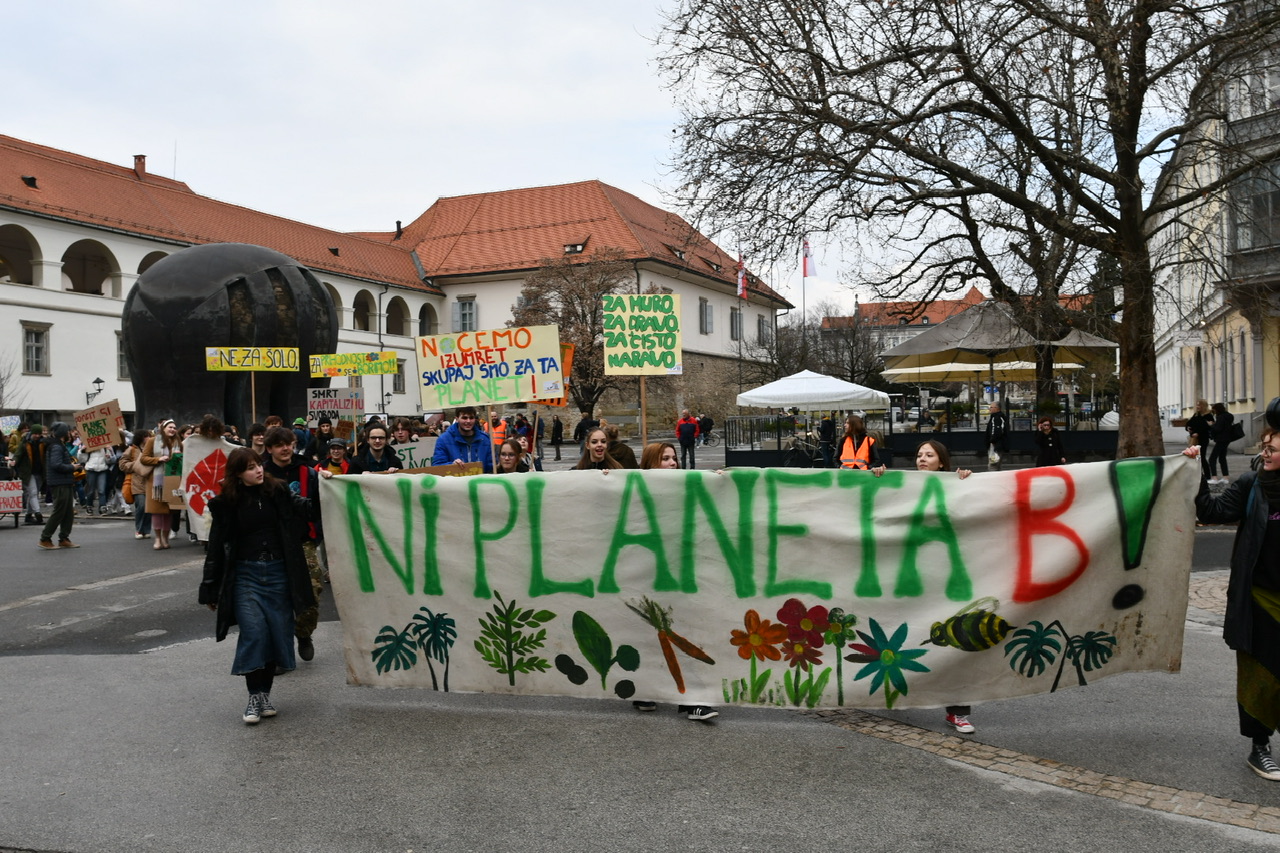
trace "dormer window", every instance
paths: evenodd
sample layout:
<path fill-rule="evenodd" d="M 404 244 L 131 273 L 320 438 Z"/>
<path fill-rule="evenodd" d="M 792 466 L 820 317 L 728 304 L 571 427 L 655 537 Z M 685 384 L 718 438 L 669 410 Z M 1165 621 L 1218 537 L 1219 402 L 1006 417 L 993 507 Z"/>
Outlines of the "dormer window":
<path fill-rule="evenodd" d="M 667 248 L 681 261 L 685 260 L 685 252 L 677 247 L 667 244 Z"/>
<path fill-rule="evenodd" d="M 929 325 L 929 321 L 928 317 L 922 317 L 921 320 L 921 324 L 924 325 Z"/>
<path fill-rule="evenodd" d="M 585 243 L 577 243 L 573 244 L 564 244 L 564 254 L 567 255 L 583 254 L 585 247 Z"/>
<path fill-rule="evenodd" d="M 714 272 L 719 273 L 722 271 L 722 267 L 720 264 L 705 258 L 703 260 Z"/>

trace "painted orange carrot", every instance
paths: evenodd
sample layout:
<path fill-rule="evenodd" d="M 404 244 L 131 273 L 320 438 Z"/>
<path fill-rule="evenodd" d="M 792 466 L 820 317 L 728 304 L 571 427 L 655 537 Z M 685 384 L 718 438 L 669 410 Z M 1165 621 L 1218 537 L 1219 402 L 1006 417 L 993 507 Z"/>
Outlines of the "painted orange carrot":
<path fill-rule="evenodd" d="M 685 686 L 682 672 L 675 653 L 675 647 L 703 663 L 714 664 L 714 660 L 702 649 L 672 630 L 671 609 L 662 607 L 647 597 L 642 597 L 640 607 L 628 602 L 627 607 L 656 629 L 664 658 L 679 692 L 684 694 Z"/>

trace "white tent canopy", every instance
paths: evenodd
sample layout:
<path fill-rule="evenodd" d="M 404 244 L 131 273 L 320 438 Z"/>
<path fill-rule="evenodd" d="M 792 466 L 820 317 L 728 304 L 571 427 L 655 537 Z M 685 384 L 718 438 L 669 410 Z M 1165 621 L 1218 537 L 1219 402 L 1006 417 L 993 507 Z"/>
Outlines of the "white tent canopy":
<path fill-rule="evenodd" d="M 1024 361 L 995 361 L 988 365 L 955 362 L 928 366 L 885 369 L 881 371 L 882 377 L 888 381 L 910 384 L 929 384 L 978 381 L 1019 382 L 1032 382 L 1036 380 L 1036 363 Z M 1083 365 L 1071 362 L 1054 362 L 1053 373 L 1059 373 L 1083 370 Z"/>
<path fill-rule="evenodd" d="M 852 409 L 884 409 L 889 407 L 889 396 L 883 392 L 833 377 L 805 370 L 737 395 L 737 405 L 747 407 L 795 407 L 807 410 L 819 408 Z"/>

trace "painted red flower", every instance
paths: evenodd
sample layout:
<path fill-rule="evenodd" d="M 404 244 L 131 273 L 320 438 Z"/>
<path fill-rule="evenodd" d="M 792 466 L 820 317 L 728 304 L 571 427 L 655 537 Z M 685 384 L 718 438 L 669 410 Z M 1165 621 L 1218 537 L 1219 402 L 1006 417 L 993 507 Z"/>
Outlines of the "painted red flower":
<path fill-rule="evenodd" d="M 774 624 L 769 620 L 761 620 L 756 610 L 747 610 L 744 619 L 745 630 L 731 629 L 731 644 L 738 647 L 738 654 L 744 661 L 754 657 L 760 660 L 778 660 L 782 657 L 777 645 L 788 639 L 786 626 Z"/>
<path fill-rule="evenodd" d="M 789 639 L 782 644 L 783 653 L 790 667 L 808 671 L 811 667 L 822 663 L 820 650 L 802 640 Z"/>
<path fill-rule="evenodd" d="M 777 614 L 778 619 L 787 626 L 789 640 L 801 642 L 816 649 L 822 647 L 824 642 L 823 634 L 830 628 L 828 609 L 820 604 L 807 609 L 799 599 L 792 598 L 787 600 Z"/>

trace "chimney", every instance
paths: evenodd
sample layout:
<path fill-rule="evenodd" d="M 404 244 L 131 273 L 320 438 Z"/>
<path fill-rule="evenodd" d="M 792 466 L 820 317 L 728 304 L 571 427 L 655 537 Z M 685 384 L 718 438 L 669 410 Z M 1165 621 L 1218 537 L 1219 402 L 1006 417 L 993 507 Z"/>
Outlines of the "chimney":
<path fill-rule="evenodd" d="M 401 220 L 396 220 L 396 228 L 395 235 L 393 239 L 396 240 L 400 240 L 403 234 L 402 224 Z"/>
<path fill-rule="evenodd" d="M 146 177 L 146 154 L 142 155 L 134 155 L 134 171 L 141 180 Z"/>

